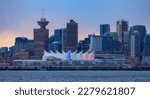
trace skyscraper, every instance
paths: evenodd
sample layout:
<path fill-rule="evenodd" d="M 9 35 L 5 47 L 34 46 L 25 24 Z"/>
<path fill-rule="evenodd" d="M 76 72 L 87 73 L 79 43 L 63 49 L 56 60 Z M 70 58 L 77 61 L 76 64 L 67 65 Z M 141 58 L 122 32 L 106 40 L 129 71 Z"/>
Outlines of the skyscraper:
<path fill-rule="evenodd" d="M 54 30 L 54 35 L 50 37 L 49 46 L 49 51 L 52 51 L 56 53 L 57 51 L 62 52 L 62 39 L 63 29 L 58 29 Z"/>
<path fill-rule="evenodd" d="M 140 41 L 139 40 L 140 36 L 138 31 L 133 31 L 130 35 L 130 47 L 131 57 L 135 58 L 138 57 L 139 59 L 140 55 Z"/>
<path fill-rule="evenodd" d="M 114 48 L 113 44 L 113 40 L 111 36 L 105 36 L 104 38 L 103 36 L 102 45 L 102 52 L 107 53 L 112 53 L 113 51 L 113 46 Z"/>
<path fill-rule="evenodd" d="M 140 55 L 144 54 L 143 53 L 144 47 L 144 38 L 147 32 L 146 27 L 141 25 L 135 25 L 137 26 L 132 26 L 130 29 L 130 34 L 134 33 L 136 31 L 138 33 L 139 37 L 138 42 L 139 40 L 140 44 L 139 46 L 140 48 L 139 47 L 140 51 Z"/>
<path fill-rule="evenodd" d="M 46 18 L 41 18 L 41 20 L 37 22 L 40 27 L 39 29 L 34 29 L 34 56 L 36 56 L 40 58 L 43 56 L 44 50 L 48 51 L 49 36 L 49 31 L 50 30 L 46 29 L 47 24 L 48 26 L 49 21 L 46 20 Z"/>
<path fill-rule="evenodd" d="M 9 56 L 8 47 L 1 47 L 0 50 L 0 56 L 3 57 L 8 57 Z"/>
<path fill-rule="evenodd" d="M 124 32 L 124 53 L 126 56 L 130 56 L 130 49 L 129 45 L 130 41 L 130 33 L 128 32 Z"/>
<path fill-rule="evenodd" d="M 121 43 L 121 50 L 123 53 L 124 49 L 124 33 L 127 32 L 128 32 L 129 25 L 128 21 L 126 21 L 122 19 L 123 20 L 117 21 L 116 26 L 116 31 L 119 35 L 119 40 Z"/>
<path fill-rule="evenodd" d="M 26 37 L 17 37 L 15 40 L 15 54 L 19 53 L 20 51 L 24 49 L 27 50 L 28 40 Z"/>
<path fill-rule="evenodd" d="M 12 57 L 15 53 L 15 46 L 11 46 L 10 48 L 9 46 L 9 52 Z"/>
<path fill-rule="evenodd" d="M 117 32 L 109 32 L 105 33 L 103 37 L 104 37 L 103 42 L 103 51 L 106 52 L 119 53 L 120 53 L 120 44 L 118 34 Z"/>
<path fill-rule="evenodd" d="M 103 41 L 103 36 L 95 35 L 95 34 L 91 36 L 90 41 L 90 51 L 94 51 L 95 53 L 102 52 L 103 48 L 102 49 Z"/>
<path fill-rule="evenodd" d="M 144 57 L 142 58 L 142 62 L 141 63 L 146 65 L 150 64 L 150 35 L 149 34 L 145 36 L 144 39 Z"/>
<path fill-rule="evenodd" d="M 101 24 L 100 27 L 100 35 L 103 36 L 105 36 L 103 35 L 107 32 L 110 32 L 110 25 L 108 24 Z"/>
<path fill-rule="evenodd" d="M 62 40 L 62 33 L 63 29 L 55 29 L 54 32 L 54 41 L 61 42 Z"/>
<path fill-rule="evenodd" d="M 61 53 L 62 51 L 62 46 L 60 42 L 55 41 L 55 42 L 50 43 L 49 46 L 49 51 L 52 51 L 56 53 L 59 52 Z"/>
<path fill-rule="evenodd" d="M 68 22 L 67 24 L 66 33 L 67 31 L 66 36 L 66 51 L 70 51 L 68 50 L 72 51 L 72 52 L 77 50 L 78 42 L 78 22 L 77 24 L 74 20 L 70 20 L 69 24 Z"/>
<path fill-rule="evenodd" d="M 144 39 L 144 56 L 150 56 L 150 35 L 146 35 Z"/>
<path fill-rule="evenodd" d="M 67 29 L 65 27 L 62 31 L 62 50 L 66 52 L 68 51 L 67 48 Z"/>
<path fill-rule="evenodd" d="M 78 44 L 78 52 L 84 51 L 83 52 L 83 53 L 87 52 L 90 48 L 90 39 L 92 35 L 88 35 L 88 37 L 83 40 L 80 40 Z"/>

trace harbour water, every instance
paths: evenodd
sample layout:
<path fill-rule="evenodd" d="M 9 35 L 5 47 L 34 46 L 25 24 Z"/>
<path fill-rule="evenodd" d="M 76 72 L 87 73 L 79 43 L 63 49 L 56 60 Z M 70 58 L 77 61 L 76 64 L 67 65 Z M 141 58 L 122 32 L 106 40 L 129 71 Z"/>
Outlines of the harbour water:
<path fill-rule="evenodd" d="M 0 82 L 150 82 L 150 71 L 0 71 Z"/>

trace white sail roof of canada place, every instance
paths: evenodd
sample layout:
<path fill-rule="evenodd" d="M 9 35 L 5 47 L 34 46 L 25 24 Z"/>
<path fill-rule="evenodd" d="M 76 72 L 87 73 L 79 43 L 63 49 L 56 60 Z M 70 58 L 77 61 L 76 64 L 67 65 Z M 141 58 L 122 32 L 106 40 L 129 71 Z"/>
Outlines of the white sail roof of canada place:
<path fill-rule="evenodd" d="M 82 51 L 78 53 L 77 52 L 77 51 L 72 52 L 70 51 L 66 52 L 62 51 L 62 53 L 61 53 L 57 51 L 56 52 L 55 54 L 53 51 L 48 52 L 44 51 L 43 60 L 45 60 L 45 61 L 49 59 L 57 58 L 63 60 L 94 60 L 95 59 L 95 55 L 94 51 L 92 52 L 88 51 L 84 53 L 82 52 L 84 51 Z"/>

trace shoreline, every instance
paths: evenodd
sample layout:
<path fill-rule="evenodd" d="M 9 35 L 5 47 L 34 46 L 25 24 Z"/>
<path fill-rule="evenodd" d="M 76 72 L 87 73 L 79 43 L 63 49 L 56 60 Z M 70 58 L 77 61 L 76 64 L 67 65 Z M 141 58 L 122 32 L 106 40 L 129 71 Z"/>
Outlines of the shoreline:
<path fill-rule="evenodd" d="M 36 68 L 38 67 L 32 68 L 19 68 L 21 67 L 17 68 L 2 68 L 1 66 L 0 71 L 150 71 L 150 67 L 140 67 L 128 68 L 124 68 L 110 67 L 83 67 L 85 68 L 81 67 L 83 68 L 73 67 L 56 67 L 42 68 Z"/>

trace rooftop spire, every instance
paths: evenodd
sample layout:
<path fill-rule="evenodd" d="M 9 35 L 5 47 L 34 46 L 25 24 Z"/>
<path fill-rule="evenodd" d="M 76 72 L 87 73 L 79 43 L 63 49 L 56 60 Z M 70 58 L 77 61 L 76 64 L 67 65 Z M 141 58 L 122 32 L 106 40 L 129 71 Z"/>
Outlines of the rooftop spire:
<path fill-rule="evenodd" d="M 42 9 L 42 18 L 44 18 L 44 9 Z"/>
<path fill-rule="evenodd" d="M 42 29 L 46 29 L 47 24 L 48 26 L 49 21 L 46 20 L 46 18 L 44 18 L 44 9 L 42 9 L 42 16 L 41 20 L 37 22 L 40 26 Z"/>

